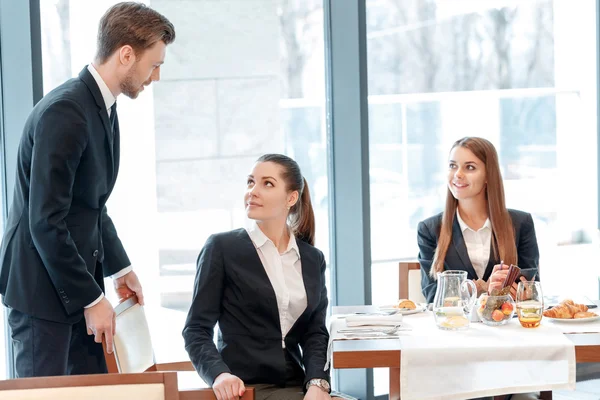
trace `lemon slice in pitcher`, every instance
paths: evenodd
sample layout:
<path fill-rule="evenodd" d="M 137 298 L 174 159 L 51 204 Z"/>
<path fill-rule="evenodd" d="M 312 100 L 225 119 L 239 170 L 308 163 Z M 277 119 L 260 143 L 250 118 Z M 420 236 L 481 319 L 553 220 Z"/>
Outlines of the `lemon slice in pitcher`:
<path fill-rule="evenodd" d="M 444 321 L 440 323 L 441 327 L 453 329 L 467 326 L 469 324 L 469 320 L 466 317 L 462 316 L 450 316 Z"/>

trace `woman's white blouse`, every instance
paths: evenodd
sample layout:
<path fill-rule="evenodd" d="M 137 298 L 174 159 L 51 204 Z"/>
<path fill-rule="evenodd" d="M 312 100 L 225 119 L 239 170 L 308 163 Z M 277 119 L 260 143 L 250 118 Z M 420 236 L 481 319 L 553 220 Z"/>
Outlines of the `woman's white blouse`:
<path fill-rule="evenodd" d="M 469 257 L 472 265 L 479 278 L 482 279 L 484 275 L 489 261 L 491 241 L 492 231 L 491 225 L 489 217 L 485 222 L 482 228 L 476 231 L 470 228 L 462 219 L 457 208 L 456 213 L 457 217 L 463 236 Z"/>
<path fill-rule="evenodd" d="M 255 222 L 247 231 L 255 247 L 276 295 L 282 334 L 282 347 L 285 348 L 284 338 L 307 307 L 307 298 L 302 275 L 300 252 L 294 235 L 290 231 L 290 239 L 286 250 L 281 255 L 273 243 L 261 230 Z"/>

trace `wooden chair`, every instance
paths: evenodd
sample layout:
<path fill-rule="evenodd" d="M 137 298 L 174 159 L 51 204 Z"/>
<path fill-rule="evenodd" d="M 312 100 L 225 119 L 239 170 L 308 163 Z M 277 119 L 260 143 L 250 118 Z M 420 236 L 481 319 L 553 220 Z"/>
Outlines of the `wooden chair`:
<path fill-rule="evenodd" d="M 177 384 L 177 374 L 173 372 L 162 372 L 160 373 L 126 374 L 109 374 L 45 377 L 16 379 L 0 381 L 0 398 L 4 400 L 35 400 L 39 399 L 56 400 L 73 400 L 77 399 L 96 400 L 129 400 L 134 399 L 157 400 L 180 400 Z"/>
<path fill-rule="evenodd" d="M 426 303 L 426 300 L 421 291 L 421 273 L 419 261 L 401 261 L 399 264 L 399 299 L 409 299 L 417 303 Z"/>
<path fill-rule="evenodd" d="M 137 297 L 133 296 L 115 307 L 117 329 L 114 338 L 114 351 L 111 355 L 106 352 L 106 343 L 103 341 L 103 345 L 108 371 L 110 373 L 137 373 L 153 371 L 196 371 L 190 361 L 186 361 L 156 364 L 151 338 L 150 331 L 143 307 L 139 305 Z M 179 394 L 180 400 L 190 399 L 203 400 L 212 400 L 216 398 L 212 389 L 208 388 L 196 388 L 192 389 L 180 389 Z M 254 400 L 254 389 L 248 387 L 242 399 L 247 400 Z"/>

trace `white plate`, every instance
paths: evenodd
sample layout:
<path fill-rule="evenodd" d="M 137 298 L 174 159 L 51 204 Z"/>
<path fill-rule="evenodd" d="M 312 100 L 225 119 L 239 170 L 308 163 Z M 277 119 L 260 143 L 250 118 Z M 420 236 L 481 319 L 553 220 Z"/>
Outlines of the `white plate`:
<path fill-rule="evenodd" d="M 552 322 L 569 323 L 579 323 L 595 321 L 599 319 L 600 319 L 600 315 L 597 315 L 597 316 L 585 318 L 569 319 L 554 318 L 546 317 L 544 316 L 542 320 L 546 319 L 552 321 Z"/>
<path fill-rule="evenodd" d="M 399 314 L 405 315 L 409 315 L 419 313 L 425 311 L 427 307 L 427 305 L 422 303 L 418 303 L 417 305 L 416 303 L 416 309 L 400 309 L 396 307 L 393 306 L 395 305 L 387 305 L 379 306 L 379 310 L 382 311 L 390 312 L 395 311 Z"/>

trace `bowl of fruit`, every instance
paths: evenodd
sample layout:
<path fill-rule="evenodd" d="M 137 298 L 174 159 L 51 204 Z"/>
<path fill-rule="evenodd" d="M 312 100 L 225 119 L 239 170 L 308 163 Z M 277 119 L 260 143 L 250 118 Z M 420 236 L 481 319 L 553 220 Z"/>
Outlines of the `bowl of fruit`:
<path fill-rule="evenodd" d="M 515 312 L 515 302 L 509 294 L 503 295 L 497 295 L 495 296 L 484 293 L 479 298 L 477 304 L 477 312 L 479 317 L 484 324 L 491 326 L 498 326 L 506 324 L 513 316 Z"/>

